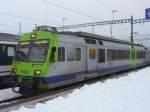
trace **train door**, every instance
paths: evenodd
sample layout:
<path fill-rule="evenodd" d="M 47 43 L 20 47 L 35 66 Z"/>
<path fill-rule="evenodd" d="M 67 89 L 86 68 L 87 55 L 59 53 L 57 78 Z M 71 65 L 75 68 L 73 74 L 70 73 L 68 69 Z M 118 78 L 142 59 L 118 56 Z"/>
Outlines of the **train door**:
<path fill-rule="evenodd" d="M 136 64 L 137 62 L 136 63 L 137 59 L 136 61 L 137 56 L 137 52 L 135 48 L 133 46 L 131 49 L 131 66 L 134 70 L 136 68 Z"/>
<path fill-rule="evenodd" d="M 87 69 L 88 73 L 91 73 L 96 71 L 97 65 L 97 56 L 96 58 L 97 54 L 97 48 L 95 47 L 88 47 L 87 50 Z"/>
<path fill-rule="evenodd" d="M 1 43 L 0 48 L 0 66 L 7 66 L 12 64 L 13 59 L 15 52 L 15 45 L 2 45 Z"/>

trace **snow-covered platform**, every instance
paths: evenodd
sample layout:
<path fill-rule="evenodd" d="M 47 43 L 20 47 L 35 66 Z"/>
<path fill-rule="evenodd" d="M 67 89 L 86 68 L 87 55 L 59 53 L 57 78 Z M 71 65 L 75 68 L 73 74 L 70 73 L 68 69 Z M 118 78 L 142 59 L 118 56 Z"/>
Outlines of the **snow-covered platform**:
<path fill-rule="evenodd" d="M 11 88 L 8 89 L 0 90 L 0 101 L 13 98 L 21 95 L 18 94 L 13 92 Z M 1 112 L 1 111 L 0 110 L 0 112 Z"/>
<path fill-rule="evenodd" d="M 52 100 L 48 101 L 43 104 L 42 103 L 36 104 L 34 108 L 26 108 L 22 106 L 19 110 L 11 112 L 150 112 L 150 67 L 143 69 L 136 72 L 132 72 L 127 76 L 116 79 L 110 79 L 105 81 L 104 83 L 98 82 L 94 84 L 90 85 L 86 85 L 83 87 L 74 91 L 74 92 L 65 97 L 59 97 Z"/>

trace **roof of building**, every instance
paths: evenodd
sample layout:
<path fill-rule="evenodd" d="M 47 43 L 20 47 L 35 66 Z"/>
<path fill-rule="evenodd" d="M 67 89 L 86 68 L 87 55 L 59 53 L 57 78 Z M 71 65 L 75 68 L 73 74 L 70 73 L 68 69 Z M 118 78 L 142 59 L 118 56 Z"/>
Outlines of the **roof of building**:
<path fill-rule="evenodd" d="M 0 41 L 11 41 L 15 42 L 19 40 L 19 35 L 10 34 L 6 33 L 0 33 Z"/>

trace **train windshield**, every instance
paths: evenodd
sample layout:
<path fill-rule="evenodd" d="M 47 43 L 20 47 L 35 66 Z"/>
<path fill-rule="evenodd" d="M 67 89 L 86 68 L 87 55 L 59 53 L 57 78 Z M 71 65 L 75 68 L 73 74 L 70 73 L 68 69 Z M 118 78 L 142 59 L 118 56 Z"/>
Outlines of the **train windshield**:
<path fill-rule="evenodd" d="M 29 47 L 27 46 L 19 46 L 17 50 L 15 60 L 20 61 L 26 61 L 29 51 Z"/>
<path fill-rule="evenodd" d="M 47 44 L 43 44 L 39 45 L 41 44 L 37 45 L 39 44 L 31 46 L 31 52 L 28 59 L 30 60 L 28 61 L 35 61 L 40 62 L 45 60 L 47 53 L 47 49 L 48 45 Z"/>
<path fill-rule="evenodd" d="M 34 41 L 30 42 L 28 44 L 24 43 L 20 43 L 16 52 L 15 61 L 22 61 L 37 62 L 41 62 L 45 61 L 47 54 L 49 42 L 47 41 Z"/>

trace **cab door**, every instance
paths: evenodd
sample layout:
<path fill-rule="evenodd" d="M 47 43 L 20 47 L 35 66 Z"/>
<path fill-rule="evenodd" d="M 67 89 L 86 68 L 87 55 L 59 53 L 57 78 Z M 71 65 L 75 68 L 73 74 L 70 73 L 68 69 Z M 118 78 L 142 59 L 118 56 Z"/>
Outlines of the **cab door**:
<path fill-rule="evenodd" d="M 97 48 L 95 47 L 88 47 L 87 50 L 87 72 L 90 73 L 96 72 L 97 64 L 97 56 L 96 58 L 97 54 Z"/>

